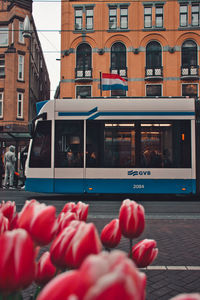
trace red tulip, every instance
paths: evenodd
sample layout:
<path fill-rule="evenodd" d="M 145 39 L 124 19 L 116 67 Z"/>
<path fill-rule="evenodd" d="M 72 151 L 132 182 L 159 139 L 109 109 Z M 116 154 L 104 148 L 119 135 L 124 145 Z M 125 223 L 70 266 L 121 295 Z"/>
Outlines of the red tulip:
<path fill-rule="evenodd" d="M 101 233 L 101 240 L 104 246 L 108 248 L 113 248 L 117 246 L 120 242 L 121 238 L 121 231 L 119 225 L 119 221 L 118 219 L 114 219 L 108 224 L 104 227 Z"/>
<path fill-rule="evenodd" d="M 66 204 L 65 205 L 62 210 L 61 212 L 67 212 L 72 211 L 72 209 L 76 207 L 76 204 L 73 202 L 69 202 Z"/>
<path fill-rule="evenodd" d="M 60 269 L 65 269 L 67 266 L 68 265 L 65 259 L 65 254 L 67 250 L 74 235 L 75 235 L 76 229 L 70 226 L 69 226 L 62 230 L 62 231 L 55 239 L 52 244 L 50 250 L 50 254 L 51 260 L 55 266 L 56 266 Z"/>
<path fill-rule="evenodd" d="M 193 293 L 189 294 L 180 294 L 170 299 L 171 300 L 200 300 L 200 293 Z"/>
<path fill-rule="evenodd" d="M 0 290 L 1 293 L 8 293 L 22 289 L 26 287 L 31 284 L 34 278 L 35 270 L 35 263 L 34 259 L 35 257 L 34 246 L 33 242 L 28 234 L 25 230 L 21 229 L 17 229 L 12 231 L 7 231 L 0 236 Z"/>
<path fill-rule="evenodd" d="M 80 222 L 80 225 L 77 227 L 76 232 L 71 241 L 69 245 L 65 254 L 65 259 L 69 268 L 78 268 L 86 257 L 90 254 L 97 254 L 101 251 L 102 247 L 100 239 L 98 235 L 98 233 L 94 224 L 92 223 L 87 224 L 83 222 Z M 73 224 L 74 220 L 72 224 L 73 226 Z"/>
<path fill-rule="evenodd" d="M 124 200 L 121 206 L 119 214 L 119 222 L 121 231 L 124 236 L 130 239 L 136 238 L 140 236 L 144 229 L 145 225 L 145 217 L 144 210 L 143 206 L 138 204 L 134 201 L 132 201 L 128 199 L 127 199 L 125 200 Z"/>
<path fill-rule="evenodd" d="M 76 214 L 69 211 L 65 213 L 63 211 L 58 217 L 57 222 L 58 226 L 57 230 L 57 234 L 59 233 L 70 224 L 71 221 L 76 220 L 77 220 L 77 216 Z"/>
<path fill-rule="evenodd" d="M 54 264 L 60 268 L 67 268 L 65 267 L 74 268 L 78 268 L 86 257 L 90 254 L 96 254 L 100 252 L 102 247 L 97 231 L 93 223 L 86 224 L 85 222 L 72 221 L 68 227 L 63 230 L 53 242 L 50 251 L 51 255 L 51 259 Z"/>
<path fill-rule="evenodd" d="M 72 212 L 75 212 L 77 215 L 80 221 L 84 221 L 86 222 L 88 214 L 88 211 L 89 205 L 84 203 L 80 201 L 79 201 L 76 206 L 72 209 Z"/>
<path fill-rule="evenodd" d="M 50 243 L 54 237 L 56 228 L 55 224 L 56 218 L 56 210 L 54 206 L 46 206 L 45 204 L 41 204 L 35 200 L 30 200 L 32 201 L 27 201 L 22 210 L 19 214 L 17 222 L 18 227 L 26 229 L 29 233 L 36 244 L 41 245 L 46 245 Z"/>
<path fill-rule="evenodd" d="M 90 286 L 83 300 L 108 300 L 112 299 L 119 300 L 123 299 L 128 300 L 144 300 L 145 296 L 146 276 L 138 271 L 134 263 L 128 258 L 124 252 L 117 250 L 115 250 L 109 253 L 103 252 L 98 255 L 91 255 L 85 260 L 81 266 L 80 271 Z"/>
<path fill-rule="evenodd" d="M 132 249 L 132 258 L 138 267 L 142 267 L 140 268 L 146 267 L 152 263 L 155 259 L 156 258 L 158 253 L 158 249 L 154 247 L 157 245 L 155 240 L 145 239 L 135 245 Z"/>
<path fill-rule="evenodd" d="M 16 211 L 16 205 L 14 201 L 13 202 L 9 201 L 6 202 L 6 204 L 3 200 L 0 206 L 0 210 L 6 218 L 10 221 L 12 221 L 13 217 L 14 218 Z"/>
<path fill-rule="evenodd" d="M 63 299 L 70 300 L 83 300 L 83 297 L 88 287 L 86 283 L 85 285 L 84 278 L 80 272 L 78 271 L 75 270 L 67 272 L 61 274 L 57 276 L 52 280 L 44 287 L 40 293 L 37 298 L 37 300 L 65 300 Z"/>
<path fill-rule="evenodd" d="M 5 217 L 4 216 L 0 211 L 0 235 L 9 229 L 9 220 Z"/>
<path fill-rule="evenodd" d="M 36 270 L 35 281 L 39 286 L 42 286 L 49 282 L 55 275 L 56 271 L 56 268 L 52 263 L 50 259 L 50 253 L 47 251 L 43 253 L 38 262 L 36 266 Z"/>

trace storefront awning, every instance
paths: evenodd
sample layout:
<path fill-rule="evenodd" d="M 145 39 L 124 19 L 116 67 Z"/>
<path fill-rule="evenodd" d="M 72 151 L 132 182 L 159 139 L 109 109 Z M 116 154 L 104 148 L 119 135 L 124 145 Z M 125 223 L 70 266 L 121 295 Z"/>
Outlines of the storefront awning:
<path fill-rule="evenodd" d="M 11 140 L 15 139 L 13 140 L 29 139 L 31 138 L 30 134 L 27 132 L 0 132 L 0 139 L 5 140 Z"/>

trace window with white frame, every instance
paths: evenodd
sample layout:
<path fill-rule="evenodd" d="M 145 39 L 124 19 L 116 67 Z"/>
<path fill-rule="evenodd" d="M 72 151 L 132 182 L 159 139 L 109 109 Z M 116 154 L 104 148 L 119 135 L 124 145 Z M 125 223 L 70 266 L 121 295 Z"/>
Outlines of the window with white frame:
<path fill-rule="evenodd" d="M 5 57 L 0 57 L 0 78 L 5 76 Z"/>
<path fill-rule="evenodd" d="M 127 29 L 128 27 L 128 8 L 126 7 L 120 7 L 120 28 L 123 29 Z"/>
<path fill-rule="evenodd" d="M 109 10 L 109 29 L 117 29 L 117 7 L 110 7 Z"/>
<path fill-rule="evenodd" d="M 151 28 L 152 26 L 152 7 L 150 6 L 146 7 L 144 7 L 144 28 Z"/>
<path fill-rule="evenodd" d="M 24 57 L 23 55 L 19 55 L 18 58 L 18 80 L 24 80 Z"/>
<path fill-rule="evenodd" d="M 76 8 L 75 11 L 75 30 L 82 30 L 83 24 L 83 8 Z"/>
<path fill-rule="evenodd" d="M 185 5 L 180 5 L 180 27 L 187 27 L 188 25 L 188 8 L 187 4 L 183 4 Z"/>
<path fill-rule="evenodd" d="M 23 22 L 19 22 L 19 41 L 20 43 L 24 43 L 24 39 L 23 35 L 24 27 Z"/>
<path fill-rule="evenodd" d="M 128 29 L 128 5 L 116 4 L 117 5 L 112 4 L 114 5 L 109 5 L 109 29 L 112 30 L 122 29 L 123 30 Z"/>
<path fill-rule="evenodd" d="M 7 46 L 8 44 L 8 27 L 0 27 L 0 46 Z"/>
<path fill-rule="evenodd" d="M 92 30 L 93 28 L 93 8 L 88 7 L 88 9 L 86 6 L 86 29 L 88 30 Z"/>
<path fill-rule="evenodd" d="M 4 117 L 3 116 L 3 94 L 4 93 L 0 92 L 0 118 Z"/>
<path fill-rule="evenodd" d="M 199 16 L 199 10 L 200 6 L 199 3 L 194 3 L 193 5 L 192 3 L 191 12 L 191 25 L 194 26 L 199 26 L 199 20 L 200 22 L 199 18 L 200 14 Z"/>
<path fill-rule="evenodd" d="M 158 28 L 162 28 L 163 26 L 163 6 L 156 6 L 155 11 L 155 26 Z"/>
<path fill-rule="evenodd" d="M 23 118 L 23 98 L 24 94 L 22 93 L 18 93 L 17 96 L 17 118 Z"/>

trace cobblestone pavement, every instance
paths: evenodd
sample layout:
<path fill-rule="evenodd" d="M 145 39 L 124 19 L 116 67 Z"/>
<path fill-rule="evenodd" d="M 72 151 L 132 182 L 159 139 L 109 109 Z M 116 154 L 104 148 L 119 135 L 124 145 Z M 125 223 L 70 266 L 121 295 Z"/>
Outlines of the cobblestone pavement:
<path fill-rule="evenodd" d="M 157 258 L 152 265 L 146 269 L 141 269 L 141 272 L 145 272 L 147 277 L 146 300 L 167 300 L 176 295 L 182 293 L 189 293 L 200 292 L 200 206 L 200 202 L 179 202 L 175 203 L 165 202 L 143 202 L 146 213 L 146 224 L 144 232 L 139 238 L 134 241 L 136 243 L 145 238 L 156 240 L 159 253 Z M 88 222 L 94 222 L 100 234 L 103 227 L 112 219 L 117 217 L 121 202 L 113 201 L 108 202 L 100 201 L 89 202 L 90 206 Z M 128 253 L 129 245 L 129 241 L 123 237 L 118 248 Z M 67 201 L 41 201 L 50 204 L 55 204 L 58 213 Z M 29 300 L 31 292 L 35 289 L 33 285 L 24 291 L 24 300 Z M 18 201 L 18 209 L 20 210 L 24 202 Z"/>

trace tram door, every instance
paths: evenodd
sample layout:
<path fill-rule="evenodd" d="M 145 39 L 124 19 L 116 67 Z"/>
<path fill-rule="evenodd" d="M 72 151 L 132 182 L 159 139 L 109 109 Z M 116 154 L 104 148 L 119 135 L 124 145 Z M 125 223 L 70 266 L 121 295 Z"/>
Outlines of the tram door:
<path fill-rule="evenodd" d="M 84 193 L 84 167 L 83 150 L 84 146 L 83 139 L 83 130 L 84 125 L 82 120 L 55 120 L 55 152 L 54 187 L 54 193 Z"/>

